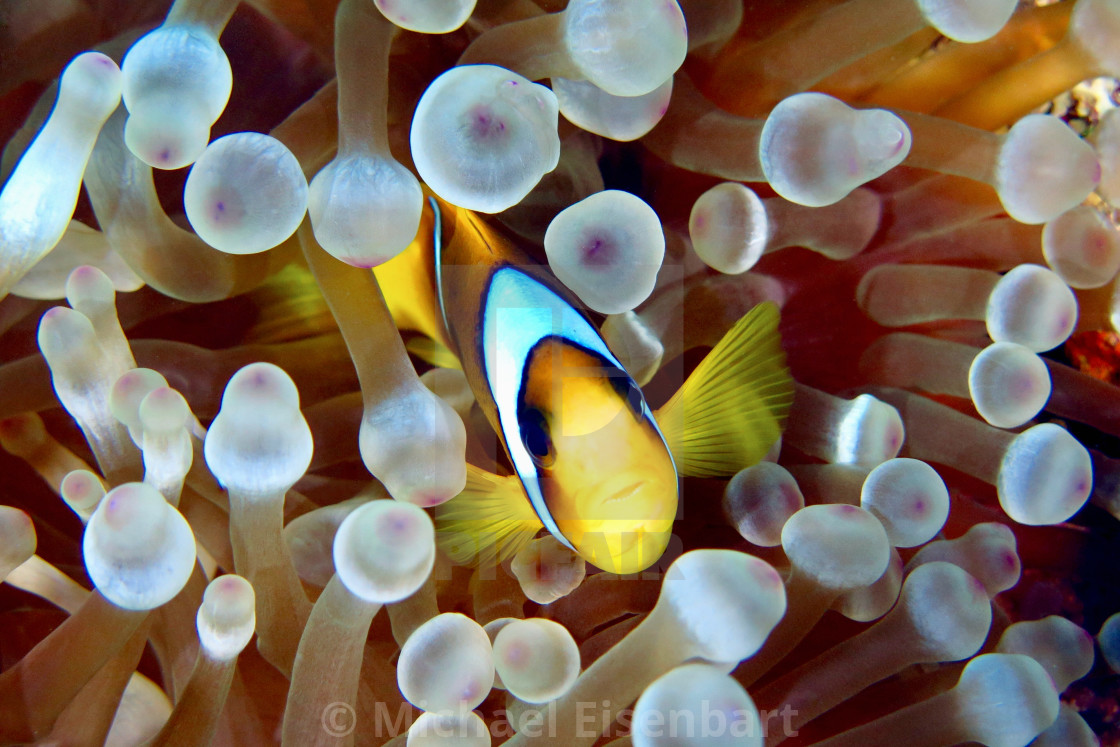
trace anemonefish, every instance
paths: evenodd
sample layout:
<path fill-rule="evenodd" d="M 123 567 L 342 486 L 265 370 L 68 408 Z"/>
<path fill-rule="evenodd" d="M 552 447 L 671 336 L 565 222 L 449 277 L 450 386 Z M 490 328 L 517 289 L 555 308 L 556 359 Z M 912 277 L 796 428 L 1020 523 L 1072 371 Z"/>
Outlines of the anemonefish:
<path fill-rule="evenodd" d="M 510 557 L 544 528 L 594 566 L 618 574 L 636 573 L 656 562 L 666 548 L 677 511 L 680 475 L 727 476 L 762 459 L 780 434 L 792 397 L 792 386 L 777 332 L 778 310 L 772 303 L 758 305 L 734 326 L 665 405 L 655 412 L 572 295 L 544 268 L 531 262 L 513 243 L 469 211 L 429 198 L 420 236 L 404 254 L 374 270 L 398 326 L 422 332 L 431 342 L 421 354 L 438 363 L 461 366 L 481 409 L 501 440 L 515 474 L 503 477 L 469 465 L 466 489 L 435 511 L 440 546 L 459 562 Z"/>

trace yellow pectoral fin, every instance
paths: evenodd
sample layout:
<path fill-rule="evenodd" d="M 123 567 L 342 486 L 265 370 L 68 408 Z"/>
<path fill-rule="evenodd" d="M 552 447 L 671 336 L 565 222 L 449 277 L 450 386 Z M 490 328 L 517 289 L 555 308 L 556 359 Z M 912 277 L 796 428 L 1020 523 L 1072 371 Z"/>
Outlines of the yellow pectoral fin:
<path fill-rule="evenodd" d="M 739 320 L 692 373 L 675 395 L 655 414 L 681 475 L 708 477 L 729 476 L 761 460 L 780 436 L 793 396 L 793 382 L 787 369 L 777 329 L 779 313 L 775 304 L 767 302 L 757 306 Z"/>
<path fill-rule="evenodd" d="M 439 547 L 456 563 L 475 565 L 500 561 L 510 557 L 530 542 L 543 526 L 530 504 L 516 476 L 498 476 L 468 464 L 466 487 L 459 495 L 435 508 L 435 522 Z"/>
<path fill-rule="evenodd" d="M 409 353 L 426 362 L 438 368 L 462 369 L 462 364 L 456 355 L 440 341 L 429 337 L 415 336 L 407 339 L 405 343 L 406 349 Z"/>

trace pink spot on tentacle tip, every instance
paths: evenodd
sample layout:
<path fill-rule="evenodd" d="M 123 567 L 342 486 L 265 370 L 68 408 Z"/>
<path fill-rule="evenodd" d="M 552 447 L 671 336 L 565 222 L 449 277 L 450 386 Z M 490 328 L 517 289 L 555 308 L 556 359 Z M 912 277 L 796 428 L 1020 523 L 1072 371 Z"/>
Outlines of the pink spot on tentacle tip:
<path fill-rule="evenodd" d="M 1004 552 L 1002 559 L 1003 564 L 1008 571 L 1013 571 L 1019 568 L 1019 558 L 1014 552 Z"/>
<path fill-rule="evenodd" d="M 516 643 L 506 648 L 504 659 L 506 663 L 515 667 L 524 663 L 529 657 L 529 653 L 527 647 L 521 643 Z"/>
<path fill-rule="evenodd" d="M 127 391 L 132 389 L 140 383 L 141 375 L 134 370 L 133 370 L 121 375 L 116 382 L 116 389 L 123 391 Z"/>
<path fill-rule="evenodd" d="M 581 264 L 586 266 L 599 268 L 608 266 L 617 260 L 614 245 L 600 236 L 593 236 L 580 247 Z"/>
<path fill-rule="evenodd" d="M 402 513 L 397 513 L 388 521 L 388 527 L 393 534 L 403 534 L 412 528 L 412 521 L 410 517 Z"/>
<path fill-rule="evenodd" d="M 480 683 L 472 678 L 467 683 L 464 688 L 461 695 L 461 700 L 466 701 L 471 701 L 475 699 L 480 689 Z"/>
<path fill-rule="evenodd" d="M 784 585 L 781 577 L 777 570 L 768 564 L 761 564 L 754 570 L 753 574 L 760 585 L 764 587 L 776 588 Z"/>
<path fill-rule="evenodd" d="M 506 128 L 505 122 L 501 118 L 497 117 L 485 106 L 477 106 L 470 113 L 470 126 L 476 138 L 494 137 L 503 134 Z"/>
<path fill-rule="evenodd" d="M 912 506 L 913 515 L 922 516 L 927 512 L 928 505 L 924 499 L 918 498 L 920 499 L 915 500 Z"/>
<path fill-rule="evenodd" d="M 105 509 L 106 513 L 106 517 L 112 524 L 114 519 L 119 519 L 121 514 L 126 510 L 127 505 L 123 500 L 122 493 L 118 492 L 109 498 Z"/>
<path fill-rule="evenodd" d="M 848 504 L 837 504 L 835 509 L 837 513 L 843 516 L 850 516 L 858 512 L 859 509 L 856 506 Z"/>
<path fill-rule="evenodd" d="M 445 502 L 446 498 L 440 494 L 432 493 L 422 493 L 417 498 L 415 502 L 419 506 L 423 508 L 430 508 L 441 504 Z"/>

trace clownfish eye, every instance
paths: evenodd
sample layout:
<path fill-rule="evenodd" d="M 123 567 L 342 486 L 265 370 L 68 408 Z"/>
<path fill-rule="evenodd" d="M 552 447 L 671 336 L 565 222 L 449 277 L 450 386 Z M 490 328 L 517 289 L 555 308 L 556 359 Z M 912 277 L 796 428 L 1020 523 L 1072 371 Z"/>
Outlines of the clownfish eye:
<path fill-rule="evenodd" d="M 548 424 L 542 412 L 538 408 L 530 407 L 519 411 L 519 426 L 523 443 L 526 449 L 538 467 L 548 467 L 554 462 L 554 457 L 551 438 L 549 434 Z"/>
<path fill-rule="evenodd" d="M 641 418 L 643 414 L 643 409 L 644 397 L 640 389 L 629 376 L 623 374 L 611 377 L 612 385 L 621 397 L 625 399 L 631 411 L 636 417 Z"/>

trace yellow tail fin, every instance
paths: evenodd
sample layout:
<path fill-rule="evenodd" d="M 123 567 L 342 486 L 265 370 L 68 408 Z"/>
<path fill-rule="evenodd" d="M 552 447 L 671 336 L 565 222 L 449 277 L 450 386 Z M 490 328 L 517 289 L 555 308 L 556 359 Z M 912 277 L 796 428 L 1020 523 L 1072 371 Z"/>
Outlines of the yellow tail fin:
<path fill-rule="evenodd" d="M 505 560 L 529 543 L 543 526 L 533 510 L 516 476 L 498 476 L 467 463 L 467 485 L 459 495 L 435 508 L 435 522 L 439 547 L 456 563 L 473 565 Z"/>
<path fill-rule="evenodd" d="M 728 476 L 761 460 L 781 434 L 793 396 L 793 382 L 787 369 L 777 329 L 779 313 L 774 303 L 767 302 L 757 306 L 741 318 L 711 351 L 675 394 L 655 415 L 681 475 L 709 477 Z"/>

